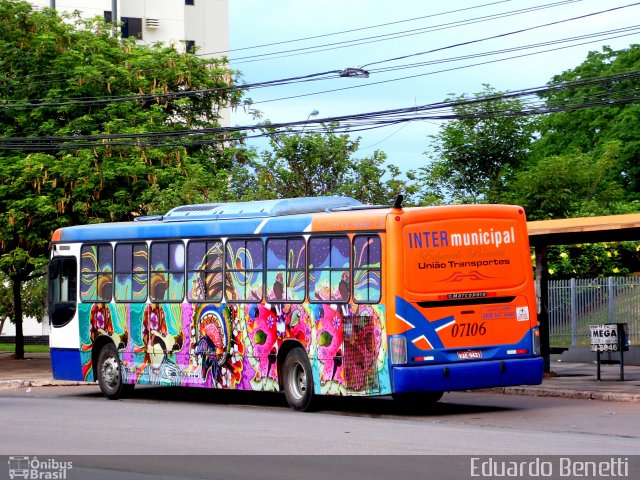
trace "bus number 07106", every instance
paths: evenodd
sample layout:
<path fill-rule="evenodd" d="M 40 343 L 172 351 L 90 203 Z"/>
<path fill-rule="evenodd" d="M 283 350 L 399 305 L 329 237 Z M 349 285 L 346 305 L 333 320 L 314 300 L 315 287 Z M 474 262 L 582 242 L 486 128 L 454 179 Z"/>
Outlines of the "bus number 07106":
<path fill-rule="evenodd" d="M 454 324 L 451 333 L 453 337 L 461 337 L 470 336 L 485 335 L 486 331 L 485 322 L 479 324 L 477 323 L 468 323 Z"/>

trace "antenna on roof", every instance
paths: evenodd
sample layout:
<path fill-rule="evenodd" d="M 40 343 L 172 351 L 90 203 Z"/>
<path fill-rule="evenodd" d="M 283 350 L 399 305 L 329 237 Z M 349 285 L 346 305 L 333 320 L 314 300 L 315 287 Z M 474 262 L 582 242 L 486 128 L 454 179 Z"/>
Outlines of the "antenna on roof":
<path fill-rule="evenodd" d="M 393 207 L 395 209 L 402 209 L 402 203 L 404 199 L 404 196 L 401 194 L 399 194 L 396 198 L 394 202 Z"/>

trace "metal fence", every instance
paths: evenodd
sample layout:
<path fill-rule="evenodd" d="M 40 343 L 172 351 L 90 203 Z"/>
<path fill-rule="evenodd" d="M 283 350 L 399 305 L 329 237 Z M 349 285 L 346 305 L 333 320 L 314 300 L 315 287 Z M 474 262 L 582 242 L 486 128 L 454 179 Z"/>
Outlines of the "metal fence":
<path fill-rule="evenodd" d="M 552 345 L 590 345 L 589 325 L 608 323 L 628 323 L 627 331 L 630 344 L 640 344 L 640 277 L 609 277 L 607 278 L 555 280 L 549 281 L 549 299 L 548 303 L 549 313 L 550 341 Z"/>

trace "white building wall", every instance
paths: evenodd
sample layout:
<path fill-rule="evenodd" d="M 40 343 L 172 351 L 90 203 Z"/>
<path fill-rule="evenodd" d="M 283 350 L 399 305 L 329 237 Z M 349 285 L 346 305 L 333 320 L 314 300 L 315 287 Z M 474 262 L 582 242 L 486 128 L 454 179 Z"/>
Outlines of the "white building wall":
<path fill-rule="evenodd" d="M 50 328 L 48 318 L 46 318 L 40 323 L 35 319 L 31 317 L 25 317 L 23 320 L 23 335 L 26 336 L 42 336 L 40 335 L 49 336 Z M 0 342 L 2 341 L 2 337 L 7 336 L 15 336 L 15 325 L 7 319 L 4 323 L 2 330 L 0 333 Z"/>
<path fill-rule="evenodd" d="M 189 40 L 194 40 L 198 48 L 198 55 L 217 57 L 228 56 L 229 42 L 229 15 L 228 0 L 196 0 L 194 6 L 185 6 L 185 30 L 190 37 Z M 207 19 L 205 22 L 202 21 L 203 17 Z"/>
<path fill-rule="evenodd" d="M 143 30 L 142 41 L 150 44 L 158 41 L 178 46 L 185 40 L 194 40 L 198 48 L 198 53 L 205 55 L 220 52 L 226 52 L 229 47 L 229 15 L 228 0 L 195 0 L 193 7 L 185 4 L 184 0 L 117 0 L 118 18 L 127 17 L 143 18 Z M 83 17 L 103 16 L 105 11 L 112 11 L 112 0 L 55 0 L 56 9 L 60 12 L 80 11 Z M 30 0 L 31 4 L 39 8 L 50 7 L 50 0 Z M 158 19 L 158 27 L 147 27 L 147 19 Z"/>
<path fill-rule="evenodd" d="M 183 0 L 131 0 L 123 9 L 121 16 L 139 17 L 143 18 L 143 41 L 148 44 L 152 44 L 156 42 L 161 42 L 172 45 L 177 49 L 183 51 L 184 49 L 184 40 L 188 40 L 188 35 L 185 23 L 185 6 Z M 157 20 L 158 27 L 150 25 L 149 19 Z"/>

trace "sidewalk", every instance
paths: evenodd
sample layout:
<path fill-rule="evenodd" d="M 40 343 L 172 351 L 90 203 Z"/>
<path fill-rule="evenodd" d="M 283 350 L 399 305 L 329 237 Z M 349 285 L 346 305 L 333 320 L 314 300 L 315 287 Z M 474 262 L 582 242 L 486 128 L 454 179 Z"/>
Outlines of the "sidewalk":
<path fill-rule="evenodd" d="M 557 397 L 611 401 L 640 402 L 640 366 L 624 366 L 624 381 L 620 381 L 620 365 L 601 365 L 601 381 L 596 380 L 596 365 L 591 363 L 572 363 L 552 361 L 550 374 L 545 377 L 541 385 L 498 388 L 492 390 L 508 394 Z M 49 353 L 27 353 L 23 361 L 14 360 L 11 352 L 0 352 L 0 389 L 58 385 L 79 385 L 85 382 L 56 381 L 52 377 Z"/>
<path fill-rule="evenodd" d="M 640 366 L 630 365 L 624 365 L 624 381 L 620 381 L 620 365 L 601 365 L 601 380 L 597 381 L 597 365 L 593 363 L 575 363 L 552 361 L 550 374 L 545 374 L 542 385 L 509 387 L 494 389 L 506 394 L 559 397 L 567 398 L 611 401 L 640 402 Z"/>
<path fill-rule="evenodd" d="M 15 360 L 13 357 L 13 352 L 0 351 L 0 390 L 8 388 L 21 388 L 35 386 L 68 385 L 75 385 L 84 384 L 85 382 L 64 381 L 54 380 L 52 376 L 51 363 L 49 353 L 25 353 L 25 360 Z"/>

